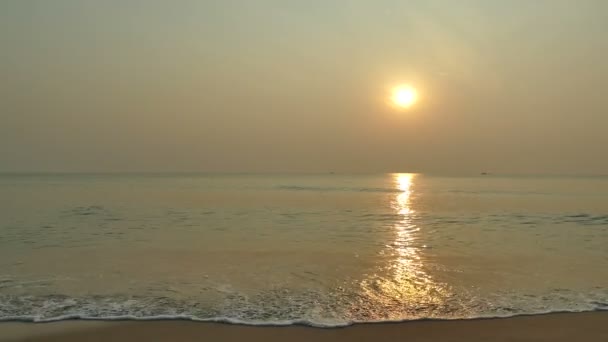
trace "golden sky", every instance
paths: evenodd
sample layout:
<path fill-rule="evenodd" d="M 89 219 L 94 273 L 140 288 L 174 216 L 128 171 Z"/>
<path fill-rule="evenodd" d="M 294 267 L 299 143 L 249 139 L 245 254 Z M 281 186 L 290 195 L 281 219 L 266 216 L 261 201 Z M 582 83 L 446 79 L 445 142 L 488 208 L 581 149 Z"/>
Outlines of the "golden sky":
<path fill-rule="evenodd" d="M 0 171 L 186 171 L 403 172 L 466 173 L 475 172 L 608 174 L 608 109 L 606 90 L 608 86 L 608 1 L 483 1 L 350 1 L 328 0 L 294 1 L 120 1 L 8 0 L 0 2 Z M 417 102 L 404 111 L 390 105 L 391 89 L 401 84 L 413 86 L 417 93 Z"/>

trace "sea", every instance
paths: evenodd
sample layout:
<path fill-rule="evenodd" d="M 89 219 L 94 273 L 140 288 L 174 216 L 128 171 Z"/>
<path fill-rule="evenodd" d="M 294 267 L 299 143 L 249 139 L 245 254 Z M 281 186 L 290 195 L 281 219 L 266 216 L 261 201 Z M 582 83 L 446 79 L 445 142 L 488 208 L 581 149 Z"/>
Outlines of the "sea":
<path fill-rule="evenodd" d="M 44 322 L 71 319 L 128 320 L 180 319 L 263 325 L 304 325 L 331 327 L 356 323 L 432 319 L 461 319 L 561 312 L 608 310 L 608 177 L 475 175 L 450 177 L 424 174 L 211 174 L 207 173 L 151 174 L 0 174 L 0 320 Z"/>

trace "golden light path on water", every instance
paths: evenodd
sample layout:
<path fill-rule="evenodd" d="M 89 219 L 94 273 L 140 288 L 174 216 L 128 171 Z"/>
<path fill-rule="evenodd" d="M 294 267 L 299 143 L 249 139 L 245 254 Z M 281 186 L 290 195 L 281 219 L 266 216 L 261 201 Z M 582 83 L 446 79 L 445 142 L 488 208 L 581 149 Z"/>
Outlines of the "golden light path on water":
<path fill-rule="evenodd" d="M 390 207 L 397 217 L 390 228 L 393 236 L 392 241 L 387 241 L 385 249 L 381 252 L 384 261 L 380 271 L 368 279 L 362 284 L 365 292 L 369 299 L 374 301 L 377 308 L 375 315 L 377 319 L 405 319 L 425 317 L 441 316 L 441 308 L 449 295 L 446 286 L 435 281 L 429 272 L 422 252 L 428 247 L 422 244 L 423 231 L 417 225 L 415 219 L 416 212 L 413 207 L 416 174 L 400 173 L 391 175 L 393 186 L 399 191 L 391 198 Z"/>
<path fill-rule="evenodd" d="M 414 212 L 411 207 L 412 185 L 415 174 L 394 174 L 396 186 L 400 192 L 397 196 L 393 204 L 394 211 L 401 216 L 395 227 L 395 231 L 397 236 L 393 247 L 398 254 L 398 258 L 394 267 L 396 273 L 396 277 L 402 279 L 413 275 L 424 280 L 426 277 L 425 273 L 415 266 L 420 262 L 420 257 L 418 249 L 415 245 L 416 241 L 416 234 L 421 229 L 415 225 L 412 219 Z"/>

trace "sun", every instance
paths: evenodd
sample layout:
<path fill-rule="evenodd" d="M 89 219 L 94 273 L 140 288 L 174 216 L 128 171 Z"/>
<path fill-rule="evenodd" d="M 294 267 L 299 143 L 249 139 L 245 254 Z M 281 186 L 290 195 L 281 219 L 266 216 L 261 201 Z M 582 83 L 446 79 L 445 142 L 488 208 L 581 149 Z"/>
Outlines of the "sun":
<path fill-rule="evenodd" d="M 391 100 L 392 104 L 398 108 L 402 108 L 403 109 L 411 107 L 412 105 L 416 103 L 418 97 L 416 89 L 408 85 L 400 85 L 392 89 L 391 94 Z"/>

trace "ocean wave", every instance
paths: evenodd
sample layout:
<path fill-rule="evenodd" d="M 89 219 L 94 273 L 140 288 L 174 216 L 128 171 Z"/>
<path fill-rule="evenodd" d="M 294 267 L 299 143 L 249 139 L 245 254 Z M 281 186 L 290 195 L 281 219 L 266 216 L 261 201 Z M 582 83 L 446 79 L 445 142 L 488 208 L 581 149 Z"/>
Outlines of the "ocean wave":
<path fill-rule="evenodd" d="M 343 327 L 358 323 L 366 323 L 364 322 L 345 322 L 325 323 L 306 320 L 296 320 L 262 321 L 246 320 L 228 317 L 217 317 L 203 318 L 187 315 L 167 315 L 147 316 L 143 317 L 130 315 L 108 316 L 103 317 L 91 316 L 86 316 L 74 314 L 47 318 L 41 318 L 33 316 L 0 317 L 0 322 L 18 322 L 45 323 L 72 320 L 114 321 L 148 321 L 171 320 L 223 323 L 243 325 L 260 326 L 285 326 L 298 325 L 322 328 Z"/>
<path fill-rule="evenodd" d="M 468 215 L 454 216 L 432 215 L 424 213 L 420 213 L 413 218 L 420 220 L 420 225 L 455 224 L 471 224 L 488 222 L 494 224 L 505 224 L 515 227 L 520 225 L 529 226 L 540 225 L 573 224 L 585 226 L 608 226 L 608 215 L 602 214 L 581 213 L 567 214 L 532 214 L 511 213 L 483 215 Z"/>
<path fill-rule="evenodd" d="M 104 321 L 187 321 L 199 322 L 222 323 L 239 325 L 258 326 L 305 326 L 319 328 L 339 328 L 359 324 L 375 324 L 398 323 L 417 321 L 454 321 L 505 318 L 527 316 L 534 316 L 551 314 L 566 313 L 601 312 L 608 311 L 608 307 L 592 309 L 550 310 L 526 313 L 502 314 L 489 314 L 476 316 L 449 318 L 426 317 L 407 319 L 372 320 L 362 321 L 328 322 L 322 322 L 306 320 L 277 320 L 259 321 L 238 319 L 229 317 L 217 317 L 203 318 L 187 315 L 166 315 L 148 316 L 142 317 L 130 315 L 106 316 L 102 317 L 94 316 L 85 316 L 76 314 L 59 316 L 47 318 L 41 318 L 34 316 L 14 316 L 0 317 L 0 322 L 48 323 L 75 320 Z"/>
<path fill-rule="evenodd" d="M 402 190 L 391 188 L 362 187 L 340 187 L 308 186 L 286 185 L 281 185 L 276 188 L 281 190 L 298 191 L 328 192 L 368 192 L 391 193 L 397 193 L 402 192 Z"/>
<path fill-rule="evenodd" d="M 212 309 L 201 308 L 199 303 L 188 300 L 177 300 L 164 297 L 143 297 L 135 299 L 131 297 L 103 297 L 99 296 L 80 298 L 53 295 L 45 296 L 0 296 L 0 321 L 13 321 L 43 323 L 70 320 L 99 320 L 106 321 L 125 320 L 142 321 L 165 320 L 182 320 L 202 322 L 211 322 L 263 326 L 280 326 L 299 325 L 324 328 L 349 326 L 353 324 L 398 322 L 424 320 L 455 320 L 495 318 L 567 312 L 581 312 L 608 311 L 608 298 L 606 293 L 589 294 L 584 301 L 578 293 L 569 298 L 565 298 L 562 291 L 554 290 L 563 294 L 550 297 L 550 303 L 546 303 L 548 298 L 547 294 L 533 298 L 528 295 L 520 295 L 516 297 L 503 297 L 499 302 L 494 298 L 478 299 L 474 310 L 458 310 L 454 312 L 455 307 L 444 307 L 437 311 L 432 310 L 427 312 L 421 311 L 422 306 L 400 316 L 380 318 L 371 316 L 367 318 L 350 316 L 333 311 L 321 310 L 298 311 L 297 305 L 291 305 L 292 314 L 269 315 L 269 309 L 265 307 L 252 308 L 243 303 L 232 303 L 237 305 L 228 305 L 223 312 Z M 377 308 L 382 311 L 387 308 Z M 412 316 L 412 312 L 419 313 Z"/>

